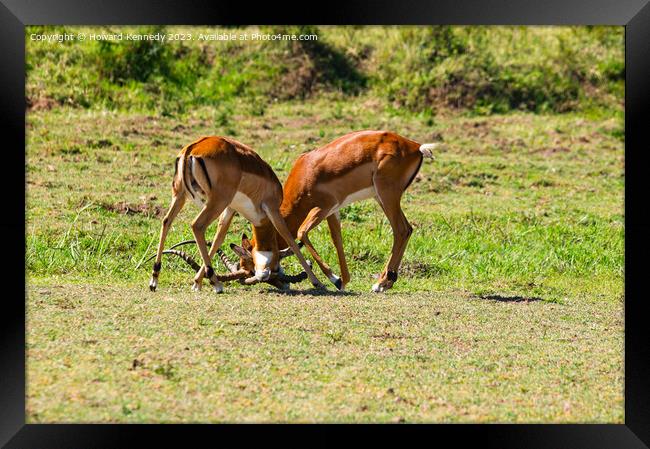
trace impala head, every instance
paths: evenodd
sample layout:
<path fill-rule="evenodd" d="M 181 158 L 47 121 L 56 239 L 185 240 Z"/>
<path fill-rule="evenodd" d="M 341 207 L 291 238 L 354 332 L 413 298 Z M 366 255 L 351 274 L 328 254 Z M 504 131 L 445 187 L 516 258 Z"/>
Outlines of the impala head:
<path fill-rule="evenodd" d="M 239 268 L 251 274 L 255 273 L 255 263 L 253 257 L 253 252 L 254 248 L 253 245 L 245 234 L 242 234 L 242 239 L 241 246 L 237 245 L 233 243 L 230 246 L 231 248 L 240 259 L 239 264 L 238 263 Z"/>
<path fill-rule="evenodd" d="M 300 282 L 308 277 L 306 272 L 304 271 L 296 275 L 290 275 L 283 272 L 279 265 L 279 259 L 282 257 L 277 257 L 274 267 L 271 263 L 273 251 L 262 251 L 257 249 L 255 243 L 255 239 L 249 240 L 247 236 L 243 233 L 241 246 L 233 244 L 230 245 L 232 250 L 239 256 L 240 260 L 237 265 L 228 260 L 224 253 L 219 250 L 218 255 L 234 276 L 238 273 L 244 273 L 244 279 L 239 281 L 246 285 L 252 285 L 259 282 L 266 282 L 282 290 L 288 289 L 290 283 L 296 283 Z M 271 257 L 267 257 L 270 252 Z M 280 253 L 286 254 L 286 251 Z"/>
<path fill-rule="evenodd" d="M 261 249 L 257 242 L 249 240 L 246 234 L 242 234 L 241 246 L 235 244 L 231 244 L 231 249 L 240 257 L 239 268 L 255 275 L 253 276 L 261 281 L 265 281 L 269 279 L 272 273 L 277 273 L 279 270 L 279 259 L 276 252 L 271 249 Z"/>
<path fill-rule="evenodd" d="M 288 248 L 278 251 L 278 256 L 275 264 L 271 264 L 273 257 L 272 251 L 263 251 L 256 249 L 256 245 L 255 238 L 249 239 L 246 234 L 242 234 L 241 246 L 232 243 L 230 247 L 240 259 L 239 268 L 245 270 L 251 274 L 255 273 L 256 276 L 264 272 L 268 269 L 274 273 L 280 270 L 279 261 L 293 254 L 292 250 Z M 302 247 L 302 241 L 298 245 Z"/>

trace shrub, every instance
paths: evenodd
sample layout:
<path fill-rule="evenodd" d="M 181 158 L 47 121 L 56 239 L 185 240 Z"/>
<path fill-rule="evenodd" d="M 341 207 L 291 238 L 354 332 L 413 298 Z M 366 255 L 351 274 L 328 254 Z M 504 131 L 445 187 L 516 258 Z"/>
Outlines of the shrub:
<path fill-rule="evenodd" d="M 119 85 L 123 85 L 132 80 L 142 82 L 146 82 L 152 75 L 159 75 L 163 77 L 169 77 L 171 73 L 172 55 L 170 48 L 166 43 L 155 40 L 125 40 L 123 41 L 100 41 L 96 43 L 95 64 L 101 77 Z M 165 33 L 165 27 L 147 27 L 138 29 L 136 33 L 153 34 L 160 32 Z"/>
<path fill-rule="evenodd" d="M 364 93 L 397 110 L 429 114 L 441 108 L 454 108 L 482 114 L 519 110 L 564 112 L 581 109 L 620 108 L 623 102 L 625 69 L 623 54 L 623 29 L 619 27 L 463 27 L 456 26 L 350 27 L 271 26 L 226 30 L 233 33 L 257 31 L 275 34 L 317 34 L 318 40 L 292 41 L 171 41 L 68 42 L 58 45 L 27 40 L 27 87 L 28 105 L 47 107 L 63 104 L 80 107 L 121 108 L 151 110 L 167 113 L 181 112 L 192 106 L 206 104 L 217 106 L 232 101 L 247 103 L 262 114 L 269 101 L 301 99 L 332 92 L 347 97 Z M 90 31 L 84 28 L 28 27 L 27 32 L 66 32 Z M 124 28 L 119 30 L 146 34 L 167 31 L 164 27 Z M 216 33 L 225 30 L 201 28 L 201 32 Z"/>

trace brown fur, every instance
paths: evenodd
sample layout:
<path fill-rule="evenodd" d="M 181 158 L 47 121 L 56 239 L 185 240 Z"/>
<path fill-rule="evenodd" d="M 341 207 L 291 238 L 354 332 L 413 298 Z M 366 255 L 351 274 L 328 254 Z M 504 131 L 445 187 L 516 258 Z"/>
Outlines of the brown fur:
<path fill-rule="evenodd" d="M 270 166 L 249 147 L 233 139 L 215 136 L 201 138 L 183 148 L 178 155 L 177 169 L 172 186 L 173 199 L 169 210 L 163 221 L 157 255 L 150 287 L 155 290 L 161 259 L 165 238 L 171 223 L 183 206 L 187 196 L 202 203 L 202 209 L 191 225 L 204 265 L 195 278 L 195 288 L 199 289 L 204 275 L 212 271 L 210 262 L 216 251 L 222 243 L 235 211 L 239 212 L 253 224 L 254 243 L 253 252 L 269 251 L 273 254 L 266 267 L 272 271 L 277 271 L 279 262 L 276 232 L 286 237 L 289 244 L 297 250 L 297 245 L 292 241 L 279 211 L 283 196 L 281 184 Z M 205 239 L 205 230 L 218 216 L 220 220 L 218 229 L 209 251 Z M 320 285 L 305 261 L 301 258 L 312 283 Z M 220 285 L 215 276 L 209 280 L 215 285 Z"/>
<path fill-rule="evenodd" d="M 388 131 L 360 131 L 345 135 L 322 147 L 301 155 L 296 161 L 284 185 L 284 197 L 280 210 L 289 228 L 292 237 L 301 239 L 326 275 L 332 279 L 331 271 L 308 242 L 308 231 L 326 218 L 336 246 L 343 277 L 342 281 L 343 287 L 349 280 L 340 235 L 340 221 L 332 209 L 341 204 L 346 197 L 365 188 L 374 187 L 377 194 L 377 198 L 393 227 L 394 238 L 393 253 L 377 283 L 384 289 L 392 287 L 411 229 L 402 212 L 399 204 L 401 196 L 419 170 L 423 158 L 419 143 Z M 287 248 L 287 243 L 278 235 L 279 249 Z"/>
<path fill-rule="evenodd" d="M 419 143 L 387 131 L 361 131 L 345 135 L 322 147 L 300 156 L 294 165 L 284 185 L 284 198 L 280 210 L 288 225 L 293 236 L 297 235 L 298 229 L 310 210 L 318 205 L 318 197 L 310 194 L 314 192 L 329 193 L 340 201 L 351 193 L 373 185 L 373 174 L 379 172 L 396 180 L 395 188 L 399 189 L 405 186 L 413 170 L 404 170 L 411 167 L 416 168 L 420 163 L 422 155 L 419 151 Z M 406 182 L 401 181 L 406 177 Z"/>

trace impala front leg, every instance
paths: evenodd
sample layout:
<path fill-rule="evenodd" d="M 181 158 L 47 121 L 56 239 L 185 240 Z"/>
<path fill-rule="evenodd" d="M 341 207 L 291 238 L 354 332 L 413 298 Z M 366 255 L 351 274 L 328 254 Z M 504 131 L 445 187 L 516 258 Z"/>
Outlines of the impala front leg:
<path fill-rule="evenodd" d="M 300 241 L 302 241 L 322 271 L 338 290 L 343 290 L 343 284 L 341 279 L 333 273 L 331 269 L 318 253 L 311 242 L 308 235 L 310 230 L 316 227 L 323 219 L 326 215 L 328 209 L 325 210 L 319 207 L 318 207 L 311 210 L 302 224 L 299 229 L 297 236 Z"/>
<path fill-rule="evenodd" d="M 229 202 L 209 200 L 199 214 L 192 223 L 192 230 L 205 267 L 206 274 L 216 293 L 223 293 L 223 284 L 217 279 L 211 264 L 211 259 L 207 247 L 207 243 L 205 239 L 205 233 L 207 228 L 216 216 L 220 215 L 226 207 Z M 202 268 L 196 275 L 192 289 L 198 292 L 201 288 L 201 283 L 198 281 L 203 278 Z"/>
<path fill-rule="evenodd" d="M 337 252 L 338 259 L 341 272 L 341 278 L 342 284 L 340 289 L 343 290 L 350 280 L 350 275 L 345 257 L 342 237 L 340 217 L 338 211 L 327 217 L 330 234 Z"/>
<path fill-rule="evenodd" d="M 182 192 L 176 192 L 173 198 L 169 209 L 162 221 L 162 223 L 158 247 L 155 261 L 153 265 L 152 276 L 149 285 L 149 287 L 152 292 L 156 290 L 158 283 L 158 279 L 161 268 L 162 253 L 164 249 L 164 246 L 167 235 L 173 221 L 185 203 L 185 194 Z"/>
<path fill-rule="evenodd" d="M 324 289 L 325 287 L 314 274 L 311 268 L 302 254 L 299 249 L 278 209 L 270 208 L 272 207 L 262 206 L 273 225 L 283 239 L 287 242 L 308 276 L 314 287 Z"/>

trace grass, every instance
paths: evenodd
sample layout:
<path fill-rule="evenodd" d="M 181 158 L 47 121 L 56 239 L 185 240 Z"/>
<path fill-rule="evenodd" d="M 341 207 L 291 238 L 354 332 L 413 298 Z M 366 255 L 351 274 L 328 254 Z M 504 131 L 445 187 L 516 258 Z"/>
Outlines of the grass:
<path fill-rule="evenodd" d="M 624 122 L 622 108 L 622 28 L 531 28 L 319 27 L 319 44 L 294 47 L 231 43 L 110 46 L 28 42 L 26 148 L 27 392 L 27 421 L 36 422 L 623 422 Z M 151 265 L 140 266 L 156 247 L 161 219 L 169 204 L 174 160 L 180 148 L 202 135 L 230 135 L 253 147 L 284 180 L 298 155 L 358 129 L 387 129 L 422 142 L 444 141 L 448 148 L 426 163 L 402 199 L 403 210 L 414 228 L 395 287 L 382 296 L 368 292 L 390 253 L 392 232 L 379 207 L 371 200 L 342 209 L 344 244 L 352 278 L 346 294 L 314 292 L 305 281 L 288 295 L 260 286 L 227 285 L 223 295 L 190 292 L 192 273 L 178 260 L 165 259 L 157 293 L 147 291 Z M 167 245 L 192 237 L 189 223 L 199 211 L 189 202 L 171 229 Z M 310 233 L 317 250 L 339 272 L 326 225 Z M 237 242 L 250 225 L 236 216 L 225 243 Z M 284 265 L 289 273 L 300 270 L 295 259 Z M 137 67 L 143 57 L 151 66 Z"/>
<path fill-rule="evenodd" d="M 208 292 L 192 295 L 187 288 L 168 286 L 153 296 L 143 288 L 101 285 L 68 285 L 35 281 L 30 285 L 28 359 L 28 418 L 30 422 L 554 422 L 623 422 L 623 314 L 621 302 L 587 299 L 564 305 L 532 300 L 482 299 L 463 292 L 425 293 L 401 293 L 381 296 L 358 292 L 342 295 L 279 294 L 273 291 L 243 294 L 234 288 L 218 298 Z"/>
<path fill-rule="evenodd" d="M 324 99 L 271 105 L 262 117 L 234 109 L 225 126 L 219 112 L 204 107 L 179 118 L 64 108 L 29 113 L 27 122 L 28 418 L 30 422 L 73 421 L 280 421 L 623 422 L 623 164 L 622 119 L 522 113 L 481 117 L 451 114 L 437 116 L 433 124 L 418 115 L 386 114 L 369 98 L 352 103 Z M 225 133 L 225 127 L 236 128 L 236 137 L 254 147 L 284 179 L 295 156 L 354 129 L 387 128 L 424 142 L 442 137 L 450 149 L 426 164 L 403 199 L 404 212 L 415 227 L 395 289 L 381 297 L 367 292 L 390 252 L 390 228 L 374 202 L 357 203 L 343 211 L 344 242 L 353 278 L 347 295 L 310 295 L 307 282 L 296 286 L 307 294 L 283 296 L 260 287 L 227 286 L 225 295 L 189 294 L 191 273 L 177 261 L 165 260 L 158 293 L 147 292 L 150 266 L 135 268 L 156 246 L 161 214 L 167 208 L 174 156 L 180 147 L 200 135 Z M 191 237 L 188 223 L 197 212 L 191 205 L 182 212 L 169 237 L 169 244 Z M 325 226 L 313 233 L 315 245 L 333 266 L 338 266 Z M 227 241 L 236 241 L 248 225 L 237 217 Z"/>
<path fill-rule="evenodd" d="M 602 286 L 603 292 L 610 292 L 613 281 L 622 282 L 623 252 L 623 144 L 616 134 L 621 119 L 588 120 L 576 115 L 544 116 L 522 113 L 484 118 L 442 115 L 432 127 L 415 117 L 384 115 L 365 105 L 343 106 L 343 119 L 328 115 L 328 101 L 317 101 L 296 105 L 278 104 L 261 117 L 234 114 L 229 120 L 237 125 L 237 138 L 252 145 L 284 179 L 296 155 L 352 130 L 348 123 L 360 123 L 355 128 L 387 128 L 425 142 L 441 134 L 451 149 L 426 164 L 403 199 L 404 209 L 415 229 L 403 267 L 422 290 L 457 288 L 480 291 L 507 289 L 507 293 L 543 295 L 547 300 L 562 301 L 562 291 L 580 292 L 587 278 L 609 279 Z M 169 183 L 177 150 L 200 134 L 227 133 L 215 112 L 205 108 L 183 118 L 149 118 L 145 115 L 59 109 L 29 114 L 27 266 L 33 276 L 64 275 L 94 279 L 101 275 L 140 283 L 148 274 L 135 266 L 154 249 L 160 218 L 169 203 Z M 376 204 L 369 202 L 354 205 L 344 211 L 346 248 L 354 274 L 352 288 L 364 287 L 369 276 L 380 271 L 391 248 L 390 227 Z M 192 237 L 188 223 L 197 211 L 187 206 L 169 237 L 170 242 Z M 329 261 L 337 260 L 325 226 L 316 230 L 313 240 Z M 175 282 L 188 276 L 185 271 L 174 278 L 175 263 L 169 262 L 171 269 L 163 272 L 161 282 Z M 235 241 L 249 226 L 241 219 L 236 221 L 227 242 Z"/>
<path fill-rule="evenodd" d="M 304 99 L 328 93 L 352 99 L 359 93 L 370 94 L 399 110 L 416 111 L 426 114 L 450 107 L 470 110 L 476 114 L 502 113 L 514 110 L 549 112 L 612 110 L 620 108 L 624 91 L 623 27 L 483 27 L 449 26 L 349 27 L 313 26 L 229 27 L 38 27 L 27 28 L 27 95 L 29 103 L 38 107 L 64 105 L 91 108 L 155 110 L 158 114 L 177 114 L 199 105 L 218 107 L 243 100 L 260 114 L 270 98 L 276 100 Z M 30 40 L 33 33 L 57 33 L 163 33 L 193 35 L 192 40 L 160 41 L 72 41 L 61 44 Z M 317 35 L 318 41 L 201 41 L 199 35 L 217 33 L 267 33 Z"/>

